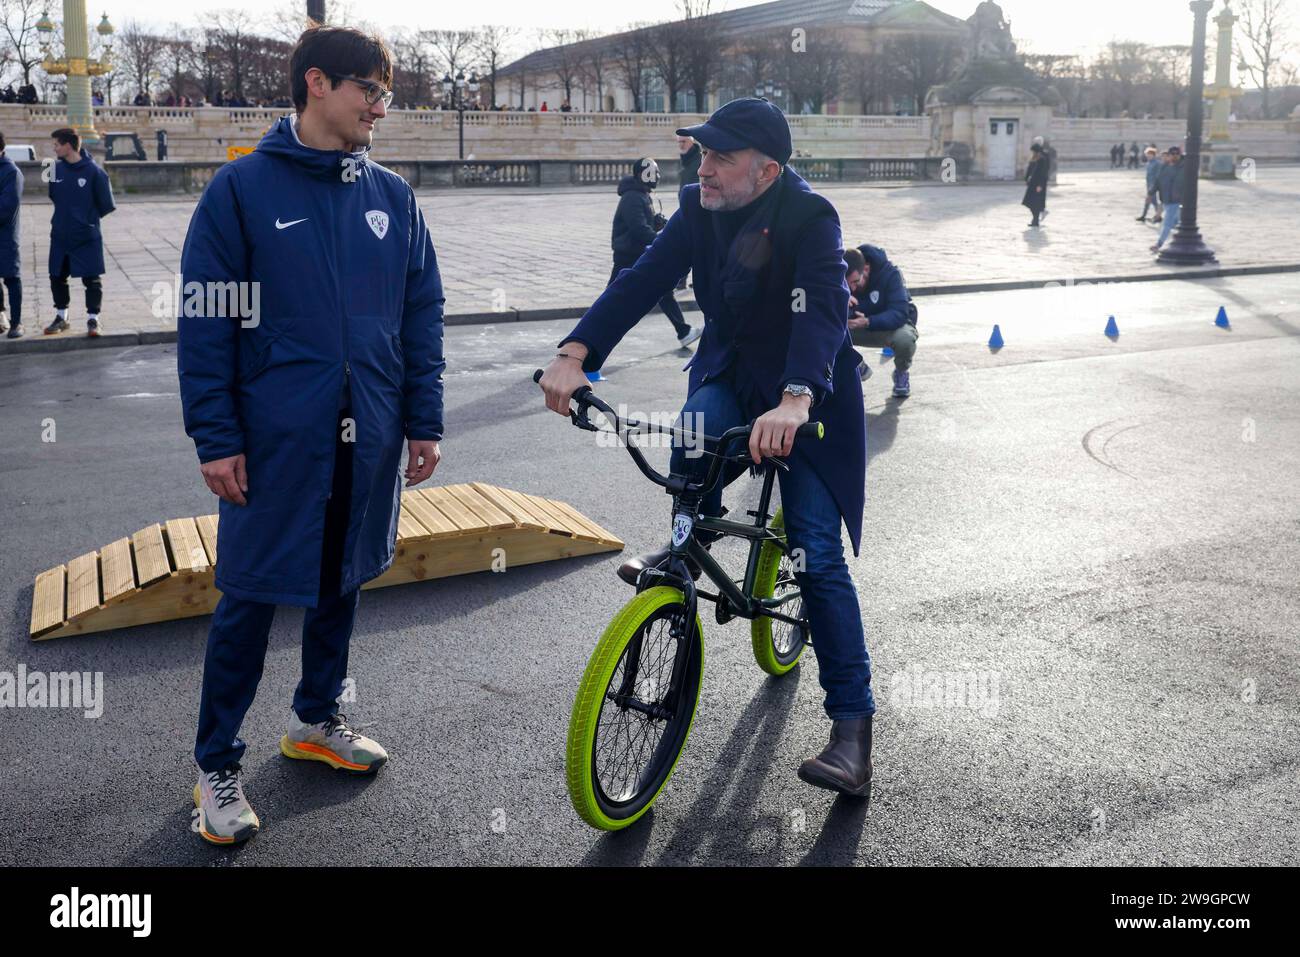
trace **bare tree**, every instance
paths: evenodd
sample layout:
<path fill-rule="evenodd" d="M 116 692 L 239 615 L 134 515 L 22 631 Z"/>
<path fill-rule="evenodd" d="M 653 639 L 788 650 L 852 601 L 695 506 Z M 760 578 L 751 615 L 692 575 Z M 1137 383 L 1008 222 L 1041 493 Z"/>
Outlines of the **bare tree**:
<path fill-rule="evenodd" d="M 707 112 L 707 96 L 718 74 L 721 61 L 718 56 L 718 51 L 723 44 L 722 30 L 717 17 L 710 10 L 712 0 L 678 0 L 684 17 L 681 39 L 684 49 L 686 82 L 695 97 L 696 112 Z"/>
<path fill-rule="evenodd" d="M 426 46 L 420 42 L 418 35 L 409 29 L 403 29 L 388 38 L 388 42 L 394 58 L 394 75 L 393 84 L 395 101 L 403 106 L 414 107 L 428 105 L 431 101 L 431 80 L 429 68 L 432 61 Z"/>
<path fill-rule="evenodd" d="M 1180 118 L 1180 107 L 1189 86 L 1191 69 L 1191 47 L 1186 45 L 1166 45 L 1152 49 L 1154 74 L 1167 85 L 1173 118 Z"/>
<path fill-rule="evenodd" d="M 472 65 L 476 40 L 475 32 L 467 30 L 449 30 L 436 29 L 419 31 L 418 37 L 431 51 L 435 63 L 452 79 Z"/>
<path fill-rule="evenodd" d="M 251 14 L 241 9 L 226 9 L 208 12 L 205 16 L 206 52 L 214 62 L 214 68 L 222 78 L 221 82 L 237 97 L 244 97 L 246 84 L 249 77 L 255 50 L 262 40 L 256 29 L 256 23 Z"/>
<path fill-rule="evenodd" d="M 586 36 L 583 32 L 565 28 L 548 29 L 545 35 L 553 60 L 552 74 L 562 91 L 564 101 L 572 105 L 573 88 L 581 80 L 584 55 L 577 45 Z"/>
<path fill-rule="evenodd" d="M 595 96 L 597 112 L 604 111 L 604 89 L 616 67 L 615 57 L 608 43 L 588 43 L 581 59 L 580 66 L 584 91 L 591 90 Z"/>
<path fill-rule="evenodd" d="M 119 55 L 121 59 L 121 69 L 134 81 L 137 93 L 150 94 L 151 77 L 158 73 L 162 64 L 166 41 L 162 36 L 145 31 L 136 20 L 131 20 L 117 33 Z"/>
<path fill-rule="evenodd" d="M 518 29 L 511 26 L 487 25 L 477 29 L 474 44 L 474 55 L 482 66 L 488 89 L 488 104 L 490 108 L 497 106 L 497 78 L 499 70 L 518 34 Z"/>
<path fill-rule="evenodd" d="M 1287 32 L 1290 25 L 1286 16 L 1286 0 L 1241 0 L 1236 54 L 1251 79 L 1261 90 L 1261 111 L 1263 120 L 1271 118 L 1270 93 L 1279 78 L 1283 59 L 1288 49 Z"/>
<path fill-rule="evenodd" d="M 657 74 L 663 83 L 666 95 L 664 112 L 677 112 L 678 93 L 688 84 L 688 59 L 689 31 L 686 21 L 678 20 L 658 24 L 649 29 L 649 47 L 651 61 Z"/>
<path fill-rule="evenodd" d="M 41 16 L 45 5 L 43 0 L 0 0 L 0 15 L 6 56 L 20 69 L 23 85 L 31 83 L 31 70 L 40 63 L 40 38 L 35 26 Z"/>
<path fill-rule="evenodd" d="M 808 31 L 801 45 L 788 44 L 783 56 L 784 73 L 789 95 L 790 108 L 797 113 L 808 109 L 814 113 L 823 113 L 827 103 L 839 95 L 846 53 L 842 39 L 835 33 L 826 29 Z"/>
<path fill-rule="evenodd" d="M 760 87 L 776 78 L 777 71 L 788 42 L 788 35 L 781 31 L 755 33 L 744 36 L 735 46 L 729 58 L 730 64 L 729 72 L 732 85 L 747 93 Z"/>
<path fill-rule="evenodd" d="M 654 64 L 649 36 L 644 28 L 634 24 L 616 38 L 612 50 L 617 71 L 631 95 L 634 113 L 644 111 L 645 81 L 647 72 Z"/>
<path fill-rule="evenodd" d="M 890 41 L 887 55 L 890 61 L 890 72 L 896 81 L 898 92 L 913 103 L 913 112 L 919 112 L 931 87 L 951 79 L 961 58 L 961 51 L 955 40 L 930 34 L 905 33 Z"/>
<path fill-rule="evenodd" d="M 159 55 L 159 69 L 167 81 L 170 92 L 175 102 L 179 102 L 181 97 L 188 95 L 187 90 L 201 85 L 194 73 L 198 59 L 194 45 L 193 31 L 183 28 L 178 24 L 173 24 L 167 31 L 168 39 Z"/>

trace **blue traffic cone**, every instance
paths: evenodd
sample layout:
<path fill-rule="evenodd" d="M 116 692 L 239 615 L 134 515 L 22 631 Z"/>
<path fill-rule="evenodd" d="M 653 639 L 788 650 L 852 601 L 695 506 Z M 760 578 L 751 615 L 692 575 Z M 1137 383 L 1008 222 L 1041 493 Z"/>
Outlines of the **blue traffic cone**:
<path fill-rule="evenodd" d="M 894 355 L 894 351 L 890 346 L 886 346 L 882 348 L 881 355 L 882 359 L 887 358 L 892 358 Z"/>
<path fill-rule="evenodd" d="M 1109 317 L 1104 333 L 1108 338 L 1117 339 L 1119 336 L 1119 332 L 1116 321 L 1113 315 Z"/>
<path fill-rule="evenodd" d="M 998 324 L 995 324 L 987 346 L 992 350 L 998 350 L 1004 346 L 1004 341 Z"/>
<path fill-rule="evenodd" d="M 607 379 L 601 374 L 600 370 L 590 372 L 586 373 L 588 381 L 593 383 L 607 381 Z"/>
<path fill-rule="evenodd" d="M 1215 324 L 1217 327 L 1226 329 L 1231 328 L 1224 306 L 1220 306 L 1215 320 Z"/>

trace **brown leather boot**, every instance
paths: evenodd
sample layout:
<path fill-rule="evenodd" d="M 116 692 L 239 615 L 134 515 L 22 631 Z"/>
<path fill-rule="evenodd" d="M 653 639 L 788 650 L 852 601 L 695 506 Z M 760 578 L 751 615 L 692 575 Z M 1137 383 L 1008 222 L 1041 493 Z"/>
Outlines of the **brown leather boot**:
<path fill-rule="evenodd" d="M 803 761 L 798 770 L 799 778 L 812 785 L 856 797 L 865 797 L 869 795 L 872 770 L 871 754 L 872 736 L 872 717 L 833 721 L 829 743 L 817 757 Z"/>

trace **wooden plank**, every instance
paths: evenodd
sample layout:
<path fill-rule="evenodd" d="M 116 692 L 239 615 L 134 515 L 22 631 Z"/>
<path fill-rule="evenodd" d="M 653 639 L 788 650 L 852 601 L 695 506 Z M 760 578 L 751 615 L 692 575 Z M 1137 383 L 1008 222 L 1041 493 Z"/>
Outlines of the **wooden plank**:
<path fill-rule="evenodd" d="M 156 523 L 136 532 L 132 537 L 132 541 L 138 586 L 145 587 L 169 576 L 171 572 L 166 546 L 163 540 L 161 527 Z"/>
<path fill-rule="evenodd" d="M 532 501 L 538 510 L 546 514 L 551 521 L 552 530 L 567 534 L 577 538 L 594 541 L 599 538 L 587 531 L 558 509 L 549 500 L 536 496 L 531 496 Z"/>
<path fill-rule="evenodd" d="M 209 566 L 206 552 L 194 518 L 168 519 L 165 528 L 170 547 L 173 567 L 179 572 L 188 573 L 205 571 Z"/>
<path fill-rule="evenodd" d="M 207 572 L 170 575 L 146 589 L 142 589 L 120 601 L 105 605 L 63 625 L 42 637 L 47 639 L 96 633 L 164 621 L 172 621 L 212 613 L 222 594 L 213 586 L 213 572 Z"/>
<path fill-rule="evenodd" d="M 553 507 L 568 516 L 573 523 L 578 524 L 596 540 L 612 545 L 622 546 L 623 542 L 605 529 L 598 525 L 567 503 L 559 500 L 548 500 Z"/>
<path fill-rule="evenodd" d="M 471 483 L 472 487 L 482 496 L 492 503 L 506 515 L 510 518 L 516 527 L 529 528 L 537 530 L 545 530 L 545 526 L 541 524 L 537 517 L 511 500 L 504 489 L 483 483 Z"/>
<path fill-rule="evenodd" d="M 447 492 L 452 495 L 463 505 L 477 516 L 486 528 L 491 529 L 513 528 L 516 524 L 511 518 L 478 492 L 470 484 L 457 484 L 446 487 Z"/>
<path fill-rule="evenodd" d="M 206 552 L 209 565 L 215 568 L 217 559 L 217 536 L 219 519 L 218 515 L 203 515 L 195 519 Z"/>
<path fill-rule="evenodd" d="M 457 526 L 460 531 L 465 532 L 479 531 L 484 528 L 482 520 L 464 506 L 444 488 L 429 488 L 420 490 L 426 501 L 433 505 Z"/>
<path fill-rule="evenodd" d="M 460 534 L 459 528 L 439 510 L 427 501 L 421 493 L 423 489 L 412 492 L 406 493 L 402 497 L 403 504 L 419 522 L 422 526 L 430 531 L 435 537 Z"/>
<path fill-rule="evenodd" d="M 120 538 L 101 549 L 100 558 L 102 585 L 102 599 L 105 604 L 116 598 L 136 590 L 136 586 L 129 538 Z"/>
<path fill-rule="evenodd" d="M 67 600 L 67 619 L 72 620 L 98 607 L 100 602 L 99 562 L 98 553 L 93 551 L 75 558 L 68 563 Z"/>
<path fill-rule="evenodd" d="M 403 502 L 399 511 L 398 528 L 398 543 L 406 544 L 432 537 L 432 533 L 417 521 Z"/>
<path fill-rule="evenodd" d="M 65 609 L 65 588 L 66 566 L 61 564 L 37 575 L 34 586 L 30 630 L 30 634 L 34 638 L 62 625 L 64 621 Z"/>
<path fill-rule="evenodd" d="M 528 524 L 540 530 L 549 530 L 551 525 L 550 519 L 545 513 L 541 511 L 522 493 L 503 488 L 495 489 L 506 501 L 510 503 L 515 511 L 528 517 Z"/>

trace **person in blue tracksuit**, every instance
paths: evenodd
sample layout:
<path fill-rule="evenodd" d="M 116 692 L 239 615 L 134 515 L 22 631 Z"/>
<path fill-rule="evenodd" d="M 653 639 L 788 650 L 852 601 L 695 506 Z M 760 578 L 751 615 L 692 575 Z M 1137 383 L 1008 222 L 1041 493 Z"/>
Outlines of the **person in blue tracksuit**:
<path fill-rule="evenodd" d="M 295 114 L 278 120 L 252 153 L 220 168 L 198 203 L 183 246 L 177 356 L 183 415 L 208 487 L 220 497 L 216 586 L 223 595 L 213 616 L 206 654 L 195 751 L 200 777 L 194 791 L 202 836 L 214 843 L 234 843 L 255 834 L 260 824 L 243 793 L 239 763 L 246 746 L 237 733 L 257 687 L 276 604 L 304 606 L 302 673 L 280 749 L 286 757 L 316 760 L 352 773 L 373 773 L 388 760 L 384 748 L 351 728 L 336 707 L 344 682 L 360 586 L 385 572 L 393 562 L 403 474 L 409 487 L 429 478 L 438 462 L 443 431 L 443 291 L 430 234 L 411 188 L 401 177 L 368 159 L 373 130 L 391 99 L 392 59 L 382 40 L 347 28 L 316 26 L 303 33 L 289 60 Z M 239 293 L 199 308 L 189 292 L 232 287 Z"/>
<path fill-rule="evenodd" d="M 864 244 L 854 249 L 845 250 L 846 278 L 851 294 L 848 325 L 854 345 L 873 348 L 891 347 L 894 353 L 893 396 L 902 398 L 910 395 L 910 367 L 915 353 L 918 334 L 916 327 L 917 312 L 899 269 L 889 260 L 884 250 L 874 245 Z M 864 357 L 858 372 L 864 382 L 872 373 Z"/>
<path fill-rule="evenodd" d="M 87 335 L 97 337 L 104 331 L 99 315 L 102 302 L 102 276 L 105 270 L 100 220 L 115 210 L 111 187 L 107 174 L 81 146 L 79 133 L 69 128 L 61 128 L 51 134 L 56 159 L 48 186 L 49 196 L 54 205 L 48 266 L 56 317 L 44 331 L 46 335 L 68 330 L 67 311 L 70 303 L 69 276 L 82 278 L 87 316 Z"/>
<path fill-rule="evenodd" d="M 0 332 L 6 332 L 8 338 L 22 337 L 22 297 L 20 231 L 21 200 L 24 187 L 24 175 L 12 160 L 5 155 L 5 138 L 0 134 L 0 278 L 8 295 L 8 314 L 6 318 L 4 295 L 0 292 Z"/>
<path fill-rule="evenodd" d="M 791 546 L 803 550 L 804 570 L 796 572 L 810 621 L 832 735 L 825 750 L 800 764 L 799 775 L 806 783 L 864 797 L 871 782 L 871 723 L 875 708 L 860 610 L 843 551 L 841 524 L 846 526 L 855 554 L 859 551 L 865 489 L 866 443 L 863 395 L 847 324 L 849 299 L 839 218 L 833 206 L 787 165 L 793 149 L 788 122 L 780 110 L 764 99 L 746 96 L 721 106 L 704 124 L 676 131 L 694 137 L 703 150 L 698 184 L 685 186 L 680 207 L 644 254 L 606 289 L 567 337 L 540 380 L 548 409 L 567 415 L 571 393 L 588 382 L 584 372 L 599 367 L 623 337 L 689 267 L 705 322 L 698 350 L 691 361 L 683 421 L 703 421 L 710 436 L 753 420 L 749 452 L 754 463 L 770 456 L 787 456 L 791 470 L 779 473 L 786 528 Z M 671 469 L 680 474 L 709 468 L 706 455 L 688 460 L 681 445 L 672 450 Z M 667 549 L 631 560 L 619 572 L 625 579 L 666 560 Z M 810 420 L 825 423 L 822 441 L 793 441 L 797 427 Z M 701 513 L 716 516 L 721 512 L 721 484 L 702 502 Z M 727 482 L 745 471 L 736 467 L 723 475 Z"/>

